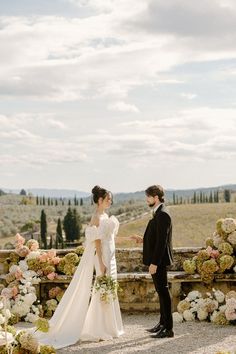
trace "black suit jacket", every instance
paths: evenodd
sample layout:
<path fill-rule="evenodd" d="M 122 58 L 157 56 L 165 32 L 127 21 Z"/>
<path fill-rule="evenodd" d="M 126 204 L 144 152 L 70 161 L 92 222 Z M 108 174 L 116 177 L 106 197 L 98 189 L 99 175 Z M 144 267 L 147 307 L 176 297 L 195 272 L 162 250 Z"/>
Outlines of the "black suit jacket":
<path fill-rule="evenodd" d="M 153 264 L 159 266 L 164 266 L 171 265 L 173 261 L 172 238 L 172 225 L 171 218 L 164 204 L 161 204 L 157 210 L 153 218 L 149 222 L 146 229 L 144 236 L 143 243 L 143 264 L 148 265 Z"/>

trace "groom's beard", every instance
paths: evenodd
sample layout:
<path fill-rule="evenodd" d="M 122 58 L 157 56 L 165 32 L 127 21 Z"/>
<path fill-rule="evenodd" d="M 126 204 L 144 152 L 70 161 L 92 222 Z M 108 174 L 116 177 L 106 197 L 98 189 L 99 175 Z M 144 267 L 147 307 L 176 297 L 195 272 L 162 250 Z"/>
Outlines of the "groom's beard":
<path fill-rule="evenodd" d="M 149 204 L 149 206 L 150 208 L 154 207 L 155 203 L 151 203 L 153 204 Z"/>

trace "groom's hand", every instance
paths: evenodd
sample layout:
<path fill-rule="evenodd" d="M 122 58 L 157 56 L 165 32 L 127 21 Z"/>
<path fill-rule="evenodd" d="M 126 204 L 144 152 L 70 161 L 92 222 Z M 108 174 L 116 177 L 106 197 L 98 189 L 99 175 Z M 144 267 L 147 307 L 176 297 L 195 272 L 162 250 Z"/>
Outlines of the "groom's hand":
<path fill-rule="evenodd" d="M 143 237 L 142 237 L 138 235 L 134 234 L 135 235 L 131 235 L 129 238 L 132 240 L 135 240 L 137 244 L 138 243 L 142 243 L 143 241 Z"/>
<path fill-rule="evenodd" d="M 149 268 L 149 272 L 151 275 L 156 273 L 157 269 L 157 265 L 150 264 Z"/>

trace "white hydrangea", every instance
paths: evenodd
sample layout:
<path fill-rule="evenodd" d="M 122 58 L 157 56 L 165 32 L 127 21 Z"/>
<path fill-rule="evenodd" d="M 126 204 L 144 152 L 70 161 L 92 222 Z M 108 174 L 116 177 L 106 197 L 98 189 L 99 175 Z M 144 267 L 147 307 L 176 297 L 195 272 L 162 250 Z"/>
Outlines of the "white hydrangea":
<path fill-rule="evenodd" d="M 31 251 L 26 257 L 25 259 L 27 260 L 31 259 L 35 259 L 39 257 L 40 255 L 40 251 Z"/>
<path fill-rule="evenodd" d="M 39 317 L 35 314 L 31 313 L 28 313 L 26 317 L 25 316 L 25 321 L 33 323 L 37 321 Z"/>
<path fill-rule="evenodd" d="M 208 316 L 208 312 L 202 308 L 199 308 L 197 312 L 197 316 L 200 321 L 202 321 L 206 320 Z"/>
<path fill-rule="evenodd" d="M 219 305 L 219 310 L 221 313 L 225 313 L 227 306 L 225 305 L 221 305 L 220 307 Z"/>
<path fill-rule="evenodd" d="M 176 323 L 182 323 L 183 322 L 183 318 L 182 314 L 178 313 L 179 312 L 175 312 L 172 314 L 173 318 L 173 322 Z"/>
<path fill-rule="evenodd" d="M 194 290 L 194 291 L 189 292 L 187 296 L 190 302 L 191 301 L 198 299 L 196 298 L 201 298 L 202 296 L 202 294 L 198 291 Z"/>
<path fill-rule="evenodd" d="M 24 272 L 28 270 L 28 266 L 26 261 L 25 260 L 21 260 L 19 263 L 19 268 L 20 268 L 22 272 Z"/>
<path fill-rule="evenodd" d="M 12 273 L 10 274 L 15 273 L 20 270 L 20 267 L 17 265 L 12 265 L 9 269 L 9 273 Z"/>
<path fill-rule="evenodd" d="M 183 313 L 183 318 L 187 321 L 194 321 L 195 317 L 192 311 L 191 312 L 191 308 L 190 310 L 185 310 Z"/>
<path fill-rule="evenodd" d="M 4 309 L 3 308 L 2 313 L 7 321 L 10 319 L 11 315 L 11 313 L 9 309 Z"/>
<path fill-rule="evenodd" d="M 225 299 L 225 296 L 223 292 L 219 290 L 216 290 L 214 293 L 215 299 L 216 299 L 218 303 L 223 303 Z"/>
<path fill-rule="evenodd" d="M 18 316 L 23 317 L 27 315 L 30 311 L 30 306 L 29 306 L 21 301 L 20 301 L 16 303 L 15 303 L 12 308 L 12 313 L 16 315 L 20 315 Z"/>
<path fill-rule="evenodd" d="M 0 315 L 0 325 L 4 324 L 6 320 L 4 316 L 1 314 Z"/>
<path fill-rule="evenodd" d="M 26 303 L 26 304 L 31 306 L 37 299 L 36 295 L 33 293 L 29 293 L 25 295 L 24 298 L 24 303 Z"/>

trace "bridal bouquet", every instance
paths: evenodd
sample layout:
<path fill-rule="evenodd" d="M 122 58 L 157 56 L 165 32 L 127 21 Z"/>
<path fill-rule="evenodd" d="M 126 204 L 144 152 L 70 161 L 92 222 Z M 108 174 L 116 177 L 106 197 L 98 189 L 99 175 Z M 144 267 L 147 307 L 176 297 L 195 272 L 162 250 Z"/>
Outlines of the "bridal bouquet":
<path fill-rule="evenodd" d="M 98 276 L 96 277 L 94 286 L 95 292 L 99 292 L 101 301 L 105 302 L 106 303 L 110 303 L 110 301 L 115 300 L 117 297 L 117 293 L 119 289 L 119 285 L 118 282 L 111 277 L 106 275 L 102 275 L 104 276 Z"/>

